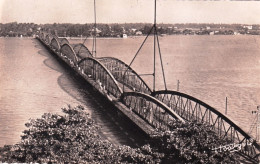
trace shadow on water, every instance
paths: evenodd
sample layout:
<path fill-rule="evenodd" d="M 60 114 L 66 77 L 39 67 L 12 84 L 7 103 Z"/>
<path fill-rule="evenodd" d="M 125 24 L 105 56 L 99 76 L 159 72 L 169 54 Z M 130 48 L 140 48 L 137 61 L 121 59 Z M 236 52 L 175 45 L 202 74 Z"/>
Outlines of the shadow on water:
<path fill-rule="evenodd" d="M 55 61 L 55 58 L 51 57 L 48 58 L 43 61 L 44 65 L 45 65 L 50 68 L 58 72 L 63 73 L 64 73 L 64 69 L 61 69 L 63 68 L 59 66 L 57 62 L 53 62 Z"/>
<path fill-rule="evenodd" d="M 43 49 L 44 47 L 39 45 L 35 45 L 34 47 L 39 49 Z M 38 44 L 34 42 L 33 42 L 33 44 Z"/>
<path fill-rule="evenodd" d="M 45 50 L 40 50 L 39 49 L 38 54 L 45 57 L 51 57 L 47 54 L 49 53 Z"/>
<path fill-rule="evenodd" d="M 127 145 L 133 147 L 138 147 L 145 144 L 146 139 L 146 135 L 142 132 L 130 121 L 123 116 L 119 115 L 117 109 L 106 99 L 102 96 L 97 93 L 90 84 L 89 84 L 82 78 L 78 75 L 70 68 L 63 62 L 56 57 L 52 56 L 49 52 L 44 50 L 46 48 L 42 46 L 38 46 L 41 50 L 37 52 L 41 55 L 48 57 L 48 58 L 44 60 L 44 64 L 48 67 L 63 74 L 58 77 L 57 82 L 61 89 L 76 100 L 80 102 L 86 106 L 91 113 L 92 117 L 102 128 L 100 131 L 100 135 L 104 138 L 109 140 L 114 144 L 120 144 Z M 34 44 L 42 44 L 38 42 Z"/>

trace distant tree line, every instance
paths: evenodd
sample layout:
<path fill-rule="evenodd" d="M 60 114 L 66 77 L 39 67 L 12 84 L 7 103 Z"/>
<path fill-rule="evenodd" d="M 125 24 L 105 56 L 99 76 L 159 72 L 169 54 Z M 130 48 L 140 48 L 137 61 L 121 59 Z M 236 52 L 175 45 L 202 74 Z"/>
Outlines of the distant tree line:
<path fill-rule="evenodd" d="M 97 24 L 96 31 L 93 23 L 81 24 L 61 23 L 45 24 L 23 23 L 12 22 L 4 24 L 0 23 L 0 37 L 15 37 L 26 36 L 31 37 L 39 34 L 40 31 L 45 31 L 50 32 L 59 36 L 60 37 L 88 37 L 94 35 L 95 30 L 98 37 L 119 37 L 126 33 L 128 36 L 135 35 L 144 35 L 148 34 L 154 24 L 142 23 L 131 23 L 117 24 L 118 23 L 111 24 Z M 213 33 L 215 35 L 232 35 L 237 33 L 242 34 L 260 35 L 260 25 L 255 25 L 231 24 L 197 24 L 193 23 L 187 24 L 164 24 L 162 23 L 157 25 L 157 30 L 159 34 L 164 35 L 208 35 Z"/>
<path fill-rule="evenodd" d="M 14 22 L 5 24 L 0 23 L 0 36 L 2 36 L 7 37 L 5 36 L 13 37 L 22 36 L 20 35 L 27 36 L 31 36 L 36 33 L 36 32 L 39 27 L 39 25 L 32 23 L 21 23 Z"/>

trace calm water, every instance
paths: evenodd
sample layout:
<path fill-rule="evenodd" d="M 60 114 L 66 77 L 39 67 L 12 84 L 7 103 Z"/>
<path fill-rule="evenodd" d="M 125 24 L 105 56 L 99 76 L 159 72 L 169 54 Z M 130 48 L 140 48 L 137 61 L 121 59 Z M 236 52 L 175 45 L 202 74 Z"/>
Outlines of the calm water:
<path fill-rule="evenodd" d="M 225 103 L 225 97 L 228 97 L 228 116 L 237 122 L 248 132 L 254 116 L 251 115 L 251 110 L 256 110 L 256 106 L 260 104 L 260 51 L 259 47 L 260 43 L 260 38 L 257 36 L 169 36 L 165 37 L 160 37 L 160 41 L 167 84 L 168 89 L 176 90 L 178 79 L 180 82 L 180 91 L 189 94 L 202 100 L 224 113 Z M 13 144 L 19 141 L 19 137 L 25 128 L 24 124 L 31 118 L 36 118 L 47 112 L 60 113 L 60 108 L 70 104 L 74 106 L 80 104 L 84 106 L 103 127 L 102 132 L 107 139 L 115 143 L 128 143 L 134 139 L 120 133 L 121 127 L 112 124 L 110 120 L 111 115 L 106 113 L 106 107 L 97 98 L 93 97 L 88 87 L 83 84 L 78 78 L 72 75 L 70 71 L 58 62 L 42 47 L 38 41 L 33 39 L 5 38 L 0 38 L 0 145 L 9 144 Z M 129 63 L 141 44 L 144 38 L 139 38 L 117 39 L 98 39 L 97 46 L 97 56 L 113 56 Z M 151 73 L 153 65 L 153 47 L 152 38 L 150 38 L 136 59 L 132 67 L 139 73 Z M 164 89 L 159 58 L 157 58 L 157 72 L 156 89 Z M 145 81 L 152 87 L 152 78 L 148 76 L 144 76 Z M 87 40 L 86 45 L 91 48 L 91 40 Z M 80 42 L 80 40 L 72 40 L 72 42 Z M 103 115 L 108 115 L 104 119 Z"/>

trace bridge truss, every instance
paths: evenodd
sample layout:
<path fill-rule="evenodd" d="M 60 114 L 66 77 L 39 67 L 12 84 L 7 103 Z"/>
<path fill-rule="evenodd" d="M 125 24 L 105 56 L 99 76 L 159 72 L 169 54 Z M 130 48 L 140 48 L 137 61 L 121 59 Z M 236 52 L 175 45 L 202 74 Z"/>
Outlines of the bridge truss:
<path fill-rule="evenodd" d="M 40 33 L 39 38 L 49 49 L 59 56 L 77 72 L 88 80 L 93 81 L 93 85 L 97 86 L 105 96 L 109 96 L 111 101 L 118 101 L 125 105 L 127 109 L 134 113 L 155 129 L 158 129 L 162 131 L 169 130 L 172 121 L 178 120 L 183 122 L 190 121 L 194 121 L 205 124 L 210 125 L 212 128 L 220 137 L 229 139 L 231 143 L 237 143 L 245 145 L 239 153 L 244 157 L 258 161 L 258 156 L 260 149 L 259 145 L 252 137 L 225 115 L 221 113 L 214 108 L 203 102 L 189 95 L 176 91 L 164 90 L 152 92 L 148 85 L 144 81 L 129 65 L 118 59 L 110 57 L 94 58 L 86 46 L 81 44 L 75 45 L 69 44 L 67 39 L 61 39 L 56 36 L 44 33 Z"/>

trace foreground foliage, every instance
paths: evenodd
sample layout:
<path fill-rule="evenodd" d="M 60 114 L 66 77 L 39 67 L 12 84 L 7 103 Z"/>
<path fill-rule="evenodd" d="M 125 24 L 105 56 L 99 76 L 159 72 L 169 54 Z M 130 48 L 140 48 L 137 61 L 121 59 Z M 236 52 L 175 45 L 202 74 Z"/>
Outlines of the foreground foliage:
<path fill-rule="evenodd" d="M 204 124 L 200 124 L 195 122 L 189 122 L 185 123 L 179 122 L 174 122 L 172 125 L 173 130 L 160 133 L 156 134 L 155 138 L 152 143 L 153 149 L 159 152 L 164 154 L 163 162 L 168 163 L 171 161 L 175 161 L 178 163 L 235 163 L 239 163 L 239 156 L 234 153 L 227 151 L 217 152 L 212 148 L 217 148 L 220 146 L 227 145 L 231 143 L 229 140 L 224 139 L 220 139 L 212 129 L 211 131 L 211 127 Z"/>
<path fill-rule="evenodd" d="M 13 145 L 7 145 L 0 149 L 0 162 L 24 162 L 53 163 L 173 163 L 217 163 L 221 162 L 228 163 L 235 163 L 235 155 L 228 152 L 214 153 L 209 149 L 213 146 L 218 146 L 228 141 L 220 140 L 210 128 L 202 124 L 190 123 L 181 123 L 177 122 L 172 124 L 173 130 L 161 133 L 156 133 L 155 138 L 151 140 L 151 145 L 145 145 L 140 148 L 135 149 L 128 146 L 116 146 L 100 137 L 98 130 L 100 129 L 81 106 L 73 108 L 70 107 L 62 109 L 65 115 L 51 114 L 50 113 L 44 114 L 41 118 L 29 120 L 31 121 L 25 125 L 29 128 L 23 132 L 20 143 Z"/>
<path fill-rule="evenodd" d="M 106 140 L 102 139 L 98 133 L 99 128 L 86 112 L 85 112 L 81 106 L 74 108 L 69 107 L 62 109 L 65 114 L 64 116 L 49 113 L 45 114 L 40 119 L 32 120 L 25 125 L 30 129 L 24 131 L 20 143 L 3 147 L 0 151 L 0 161 L 7 162 L 34 162 L 45 163 L 49 162 L 56 163 L 115 163 L 127 162 L 132 163 L 144 163 L 151 162 L 155 159 L 159 159 L 161 155 L 157 153 L 144 154 L 146 148 L 140 149 L 134 149 L 127 146 L 115 146 Z"/>

